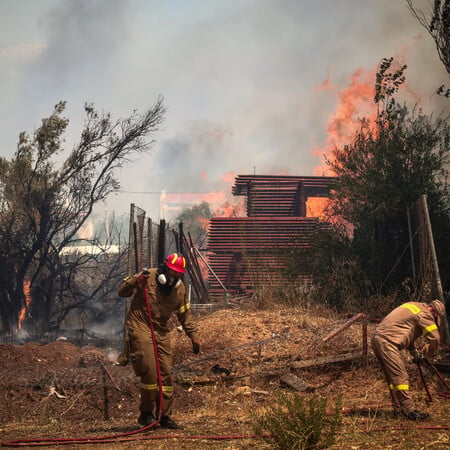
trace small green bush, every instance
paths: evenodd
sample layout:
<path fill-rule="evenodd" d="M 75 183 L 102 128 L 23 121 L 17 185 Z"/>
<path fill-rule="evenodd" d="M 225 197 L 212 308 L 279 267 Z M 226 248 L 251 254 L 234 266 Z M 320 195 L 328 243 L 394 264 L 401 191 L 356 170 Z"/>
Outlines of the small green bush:
<path fill-rule="evenodd" d="M 278 402 L 263 413 L 255 413 L 253 417 L 256 434 L 269 434 L 268 439 L 270 439 L 276 448 L 284 450 L 297 449 L 314 449 L 327 448 L 334 444 L 336 434 L 340 429 L 342 424 L 341 407 L 341 402 L 339 398 L 332 413 L 327 413 L 327 398 L 315 395 L 308 399 L 293 393 L 278 394 Z"/>

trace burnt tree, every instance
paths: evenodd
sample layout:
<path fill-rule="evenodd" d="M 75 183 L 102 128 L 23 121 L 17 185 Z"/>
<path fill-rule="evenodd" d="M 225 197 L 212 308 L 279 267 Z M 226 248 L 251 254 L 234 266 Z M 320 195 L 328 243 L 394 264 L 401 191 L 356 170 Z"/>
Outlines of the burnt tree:
<path fill-rule="evenodd" d="M 150 151 L 154 142 L 154 134 L 163 120 L 165 111 L 162 97 L 159 97 L 153 106 L 142 114 L 135 112 L 128 118 L 113 120 L 110 114 L 99 114 L 92 105 L 85 105 L 86 118 L 80 139 L 63 162 L 58 164 L 63 149 L 64 137 L 69 121 L 63 114 L 66 102 L 59 102 L 50 116 L 43 119 L 41 125 L 32 136 L 21 132 L 16 152 L 10 161 L 0 156 L 0 265 L 2 269 L 0 276 L 0 314 L 2 331 L 7 335 L 14 332 L 21 312 L 29 307 L 24 291 L 24 284 L 30 292 L 42 291 L 36 298 L 46 299 L 43 305 L 34 305 L 35 308 L 52 309 L 56 292 L 67 292 L 72 289 L 77 267 L 88 263 L 89 259 L 81 259 L 74 263 L 65 263 L 61 257 L 62 249 L 78 242 L 78 232 L 88 219 L 95 205 L 120 186 L 114 175 L 116 170 L 137 156 Z"/>

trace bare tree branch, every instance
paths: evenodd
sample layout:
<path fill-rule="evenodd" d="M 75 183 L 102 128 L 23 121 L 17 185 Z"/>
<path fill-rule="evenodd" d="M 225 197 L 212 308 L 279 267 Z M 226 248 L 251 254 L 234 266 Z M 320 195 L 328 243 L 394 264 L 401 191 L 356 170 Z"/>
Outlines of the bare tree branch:
<path fill-rule="evenodd" d="M 418 21 L 429 33 L 433 38 L 435 42 L 439 57 L 450 75 L 450 0 L 434 0 L 433 4 L 429 3 L 429 11 L 423 12 L 415 7 L 413 0 L 407 0 L 408 9 Z"/>
<path fill-rule="evenodd" d="M 65 102 L 58 103 L 49 117 L 43 119 L 41 125 L 30 138 L 25 132 L 20 135 L 17 151 L 10 161 L 0 156 L 0 266 L 5 269 L 0 274 L 0 323 L 4 333 L 11 333 L 16 325 L 20 311 L 26 306 L 23 288 L 25 279 L 30 281 L 32 290 L 36 288 L 49 317 L 58 291 L 59 301 L 67 309 L 67 297 L 82 299 L 83 295 L 75 290 L 78 273 L 91 262 L 91 258 L 81 257 L 68 263 L 61 260 L 61 250 L 78 239 L 77 234 L 92 212 L 95 205 L 120 187 L 114 173 L 138 156 L 150 152 L 155 141 L 154 136 L 164 118 L 165 110 L 161 95 L 152 107 L 140 115 L 135 110 L 129 117 L 113 121 L 110 114 L 98 114 L 92 105 L 85 105 L 86 118 L 79 142 L 75 146 L 61 167 L 56 167 L 56 156 L 63 151 L 64 134 L 69 123 L 68 119 L 62 116 L 66 106 Z M 95 285 L 85 299 L 97 295 Z"/>

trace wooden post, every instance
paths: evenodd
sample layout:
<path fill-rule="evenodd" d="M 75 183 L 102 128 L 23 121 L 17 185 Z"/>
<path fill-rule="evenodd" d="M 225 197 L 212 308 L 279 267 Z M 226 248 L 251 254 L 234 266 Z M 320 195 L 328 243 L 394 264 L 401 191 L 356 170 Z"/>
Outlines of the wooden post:
<path fill-rule="evenodd" d="M 130 215 L 129 228 L 128 259 L 128 265 L 127 269 L 128 271 L 128 275 L 130 275 L 133 273 L 132 262 L 132 251 L 133 245 L 132 247 L 133 237 L 133 229 L 134 217 L 135 205 L 133 202 L 130 206 Z"/>
<path fill-rule="evenodd" d="M 425 220 L 432 261 L 434 289 L 436 293 L 438 299 L 445 303 L 441 281 L 437 257 L 434 244 L 434 240 L 431 225 L 427 203 L 427 199 L 426 195 L 422 195 L 421 199 L 424 211 Z M 444 314 L 442 319 L 442 323 L 443 333 L 441 333 L 442 337 L 442 341 L 448 346 L 450 346 L 450 333 L 448 321 L 446 313 Z"/>
<path fill-rule="evenodd" d="M 440 275 L 437 258 L 435 250 L 434 241 L 429 214 L 427 203 L 427 196 L 423 194 L 421 198 L 423 207 L 426 226 L 427 230 L 426 230 L 428 238 L 430 248 L 434 278 L 433 279 L 434 283 L 434 287 L 438 300 L 444 301 L 443 291 L 441 281 Z"/>
<path fill-rule="evenodd" d="M 184 235 L 183 226 L 183 222 L 180 222 L 179 225 L 179 230 L 178 243 L 179 253 L 183 255 L 184 255 L 183 237 Z"/>
<path fill-rule="evenodd" d="M 161 218 L 159 226 L 158 241 L 158 259 L 157 264 L 158 266 L 164 262 L 166 256 L 165 241 L 165 220 Z"/>
<path fill-rule="evenodd" d="M 363 317 L 362 328 L 362 344 L 363 362 L 363 366 L 367 365 L 368 355 L 368 330 L 367 317 Z"/>
<path fill-rule="evenodd" d="M 104 420 L 109 420 L 109 402 L 108 393 L 107 376 L 105 368 L 102 365 L 102 381 L 103 385 L 104 403 Z"/>
<path fill-rule="evenodd" d="M 408 227 L 409 239 L 410 253 L 412 269 L 412 273 L 414 288 L 416 291 L 417 287 L 417 280 L 415 266 L 415 260 L 414 251 L 413 240 L 411 223 L 410 210 L 408 205 L 407 210 L 407 219 Z"/>
<path fill-rule="evenodd" d="M 150 268 L 153 267 L 153 258 L 152 237 L 152 219 L 148 217 L 147 222 L 147 234 L 148 246 L 147 250 L 148 254 L 148 258 L 147 262 L 146 267 Z"/>

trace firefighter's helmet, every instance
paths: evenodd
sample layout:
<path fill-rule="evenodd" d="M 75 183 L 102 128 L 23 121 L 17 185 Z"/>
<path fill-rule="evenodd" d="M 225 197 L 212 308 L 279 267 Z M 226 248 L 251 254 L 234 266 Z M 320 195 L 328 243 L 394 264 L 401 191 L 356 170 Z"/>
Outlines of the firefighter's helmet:
<path fill-rule="evenodd" d="M 187 265 L 186 260 L 183 256 L 176 253 L 173 253 L 167 257 L 165 263 L 168 268 L 180 273 L 185 273 L 186 267 Z"/>
<path fill-rule="evenodd" d="M 443 303 L 439 300 L 437 299 L 430 302 L 430 306 L 435 310 L 438 316 L 443 316 L 445 313 L 445 307 Z"/>

